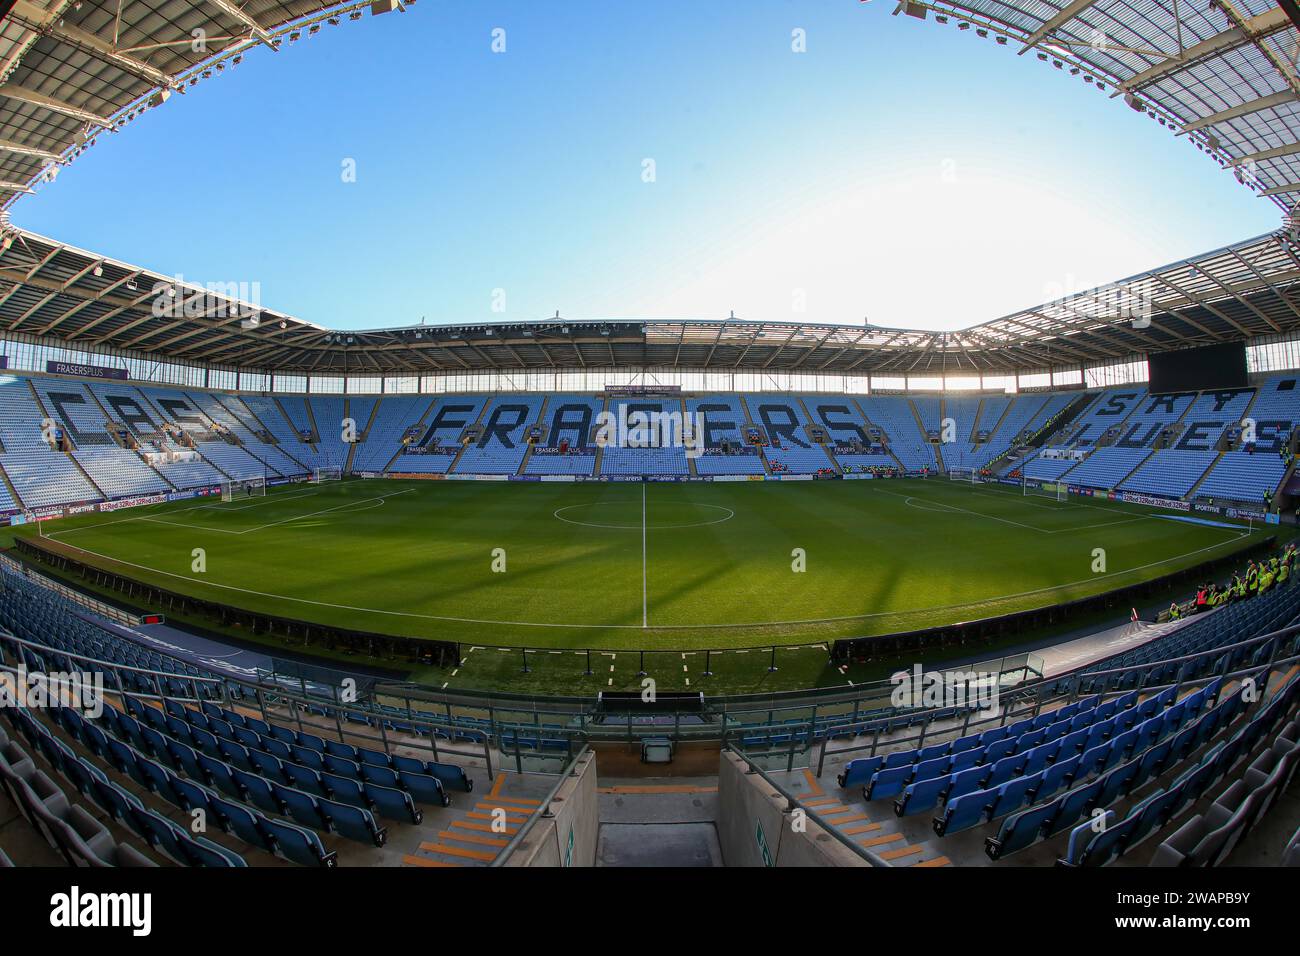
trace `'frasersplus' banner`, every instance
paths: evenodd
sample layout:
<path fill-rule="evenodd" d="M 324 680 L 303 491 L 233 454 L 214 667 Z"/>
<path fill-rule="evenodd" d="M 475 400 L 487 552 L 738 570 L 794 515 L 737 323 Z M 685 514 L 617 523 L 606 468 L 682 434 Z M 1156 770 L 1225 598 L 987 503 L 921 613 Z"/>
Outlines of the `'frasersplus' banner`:
<path fill-rule="evenodd" d="M 46 361 L 46 373 L 89 378 L 126 380 L 128 376 L 127 370 L 123 368 L 116 368 L 52 361 Z"/>

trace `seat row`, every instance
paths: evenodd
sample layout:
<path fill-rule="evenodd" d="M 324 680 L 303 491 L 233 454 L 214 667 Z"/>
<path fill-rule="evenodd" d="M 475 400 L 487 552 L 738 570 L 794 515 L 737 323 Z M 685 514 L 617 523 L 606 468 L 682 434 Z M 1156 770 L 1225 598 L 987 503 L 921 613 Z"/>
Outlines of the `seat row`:
<path fill-rule="evenodd" d="M 920 708 L 903 710 L 889 706 L 877 710 L 856 712 L 846 723 L 843 714 L 834 714 L 813 719 L 813 740 L 844 740 L 859 736 L 876 736 L 894 734 L 924 724 L 955 721 L 969 713 L 978 713 L 978 706 L 955 706 L 938 710 Z M 806 734 L 807 718 L 791 717 L 780 723 L 797 725 L 788 731 L 778 730 L 769 723 L 753 724 L 740 723 L 740 726 L 763 727 L 763 732 L 751 732 L 740 739 L 745 748 L 778 747 Z"/>
<path fill-rule="evenodd" d="M 1169 633 L 1086 666 L 1082 674 L 1126 668 L 1141 668 L 1149 663 L 1159 665 L 1156 671 L 1139 674 L 1146 683 L 1171 682 L 1181 669 L 1184 680 L 1192 679 L 1191 666 L 1213 666 L 1220 662 L 1209 652 L 1284 628 L 1300 614 L 1300 588 L 1289 586 L 1242 602 L 1236 602 L 1210 614 L 1204 614 Z M 1258 651 L 1257 647 L 1237 649 L 1227 662 L 1229 668 L 1244 662 Z M 1207 655 L 1195 661 L 1180 661 L 1176 659 L 1198 654 Z M 1285 643 L 1278 650 L 1295 647 L 1294 639 Z"/>
<path fill-rule="evenodd" d="M 51 767 L 114 820 L 134 833 L 159 853 L 179 865 L 223 868 L 247 866 L 241 856 L 203 837 L 192 834 L 144 806 L 136 797 L 113 782 L 94 764 L 77 756 L 22 707 L 2 708 L 12 723 L 44 757 Z M 53 784 L 46 777 L 46 796 L 52 796 Z"/>
<path fill-rule="evenodd" d="M 1298 683 L 1293 680 L 1284 693 L 1277 696 L 1229 740 L 1213 747 L 1195 766 L 1167 788 L 1150 795 L 1122 815 L 1108 809 L 1100 825 L 1090 822 L 1076 827 L 1071 833 L 1065 855 L 1057 861 L 1060 866 L 1101 866 L 1127 853 L 1163 827 L 1231 772 L 1232 768 L 1296 709 Z M 1218 865 L 1276 800 L 1283 778 L 1290 780 L 1299 752 L 1292 727 L 1290 739 L 1280 734 L 1283 747 L 1278 755 L 1267 749 L 1244 778 L 1236 781 L 1218 798 L 1207 813 L 1191 820 L 1181 828 L 1174 846 L 1153 856 L 1152 865 Z"/>
<path fill-rule="evenodd" d="M 50 846 L 61 854 L 69 866 L 90 867 L 153 867 L 155 863 L 128 844 L 118 843 L 107 828 L 77 804 L 69 802 L 65 793 L 44 772 L 37 769 L 32 758 L 0 728 L 0 788 L 15 804 L 20 813 L 45 839 Z M 13 865 L 0 851 L 0 867 Z"/>
<path fill-rule="evenodd" d="M 0 636 L 0 651 L 11 664 L 21 660 L 31 670 L 49 672 L 55 670 L 76 671 L 84 669 L 84 663 L 58 653 L 74 654 L 145 670 L 179 675 L 175 678 L 164 678 L 130 671 L 114 670 L 112 676 L 128 684 L 127 689 L 143 693 L 164 693 L 185 697 L 205 687 L 185 677 L 214 678 L 212 673 L 124 638 L 86 612 L 40 585 L 6 569 L 0 573 L 0 623 L 20 638 L 58 649 L 41 654 Z"/>
<path fill-rule="evenodd" d="M 1300 727 L 1294 723 L 1276 739 L 1272 747 L 1260 754 L 1247 771 L 1246 779 L 1234 782 L 1204 813 L 1193 816 L 1159 846 L 1151 861 L 1151 866 L 1215 866 L 1222 862 L 1268 811 L 1281 793 L 1286 790 L 1300 761 Z M 1137 844 L 1135 833 L 1129 837 L 1129 846 Z M 1127 819 L 1116 828 L 1122 830 L 1128 825 Z"/>
<path fill-rule="evenodd" d="M 96 741 L 107 740 L 106 757 L 119 769 L 151 789 L 166 768 L 241 800 L 245 800 L 271 813 L 281 813 L 302 801 L 291 802 L 274 788 L 304 792 L 313 797 L 350 806 L 402 822 L 419 823 L 424 818 L 410 791 L 391 786 L 398 776 L 391 770 L 349 764 L 350 776 L 310 768 L 187 725 L 173 717 L 167 733 L 145 726 L 106 703 L 102 720 L 110 734 L 72 710 L 64 718 L 71 726 L 70 731 Z M 421 796 L 440 802 L 446 796 L 438 786 Z M 188 740 L 179 736 L 181 727 L 191 730 Z"/>
<path fill-rule="evenodd" d="M 1081 732 L 1122 712 L 1139 706 L 1137 694 L 1133 692 L 1103 704 L 1093 697 L 977 734 L 959 738 L 953 741 L 851 761 L 839 777 L 842 787 L 867 780 L 864 797 L 868 800 L 897 796 L 909 785 L 945 776 L 980 765 L 989 765 Z M 1152 697 L 1135 711 L 1132 719 L 1154 714 L 1164 702 Z"/>
<path fill-rule="evenodd" d="M 396 772 L 429 776 L 439 781 L 442 786 L 464 792 L 471 792 L 474 784 L 463 768 L 457 765 L 418 759 L 329 740 L 309 733 L 297 731 L 206 702 L 202 704 L 201 711 L 183 705 L 176 701 L 167 701 L 167 712 L 201 728 L 215 732 L 209 721 L 225 721 L 242 741 L 241 731 L 258 736 L 263 742 L 271 744 L 278 742 L 288 746 L 292 752 L 311 760 L 311 754 L 331 756 L 359 764 L 391 769 Z M 135 713 L 137 708 L 157 712 L 155 708 L 147 708 L 138 701 L 130 700 L 128 706 Z"/>
<path fill-rule="evenodd" d="M 1287 845 L 1283 852 L 1281 865 L 1285 867 L 1300 867 L 1300 828 L 1289 840 Z M 0 857 L 3 857 L 3 851 L 0 849 Z M 0 866 L 4 862 L 0 859 Z"/>
<path fill-rule="evenodd" d="M 336 865 L 336 854 L 324 847 L 316 828 L 352 836 L 356 829 L 349 824 L 357 817 L 355 809 L 341 804 L 336 808 L 338 827 L 318 812 L 312 819 L 314 826 L 288 822 L 274 816 L 284 810 L 261 808 L 251 797 L 274 791 L 267 781 L 224 764 L 197 754 L 194 769 L 212 768 L 212 777 L 191 777 L 157 761 L 114 736 L 110 736 L 72 708 L 60 707 L 50 710 L 57 721 L 75 740 L 147 791 L 187 812 L 202 810 L 205 819 L 241 841 L 300 865 L 332 867 Z M 128 818 L 144 804 L 133 794 L 110 782 L 106 810 L 116 818 Z M 196 780 L 214 779 L 219 783 L 215 789 Z M 95 767 L 96 776 L 108 782 L 104 774 Z M 365 842 L 374 842 L 369 834 Z"/>
<path fill-rule="evenodd" d="M 1095 776 L 1056 799 L 1031 807 L 1004 820 L 996 836 L 987 839 L 985 849 L 991 859 L 999 859 L 1067 829 L 1109 807 L 1167 771 L 1210 742 L 1245 710 L 1246 703 L 1242 694 L 1235 693 L 1214 706 L 1198 720 L 1189 719 L 1181 729 L 1122 763 L 1103 767 Z M 1193 801 L 1217 779 L 1215 768 L 1203 769 L 1199 765 L 1180 778 L 1181 794 Z M 1143 828 L 1160 826 L 1187 804 L 1170 799 L 1151 809 L 1143 823 Z M 1229 741 L 1227 753 L 1234 760 L 1241 744 Z M 1219 743 L 1213 750 L 1223 749 L 1225 745 Z"/>
<path fill-rule="evenodd" d="M 1095 794 L 1081 795 L 1073 790 L 1061 798 L 1070 802 L 1057 811 L 1072 820 L 1086 806 L 1105 806 L 1144 781 L 1163 771 L 1172 752 L 1166 739 L 1195 719 L 1205 705 L 1213 702 L 1218 692 L 1218 682 L 1133 725 L 1129 719 L 1141 719 L 1140 708 L 1129 708 L 1095 727 L 1102 739 L 1093 744 L 1092 731 L 1081 731 L 1010 758 L 1014 761 L 1023 760 L 1023 766 L 994 764 L 983 787 L 974 779 L 953 780 L 947 790 L 934 794 L 930 806 L 942 801 L 943 812 L 933 820 L 934 831 L 941 836 L 992 821 L 1050 796 L 1094 775 L 1105 782 Z M 1185 754 L 1197 739 L 1193 727 L 1179 745 Z M 904 793 L 899 802 L 918 801 L 927 809 L 926 795 Z M 1000 782 L 994 774 L 1012 772 L 1011 778 Z M 1240 695 L 1232 696 L 1240 704 Z"/>
<path fill-rule="evenodd" d="M 431 730 L 428 726 L 411 721 L 409 711 L 372 702 L 370 710 L 362 711 L 327 706 L 323 704 L 298 702 L 298 707 L 305 713 L 326 719 L 387 732 L 422 737 L 434 736 L 444 739 L 478 743 L 482 743 L 488 734 L 476 728 L 491 726 L 488 720 L 473 720 L 469 717 L 447 715 L 444 719 L 446 723 L 454 725 L 463 724 L 469 725 L 472 729 L 461 730 L 438 727 Z"/>
<path fill-rule="evenodd" d="M 199 750 L 210 757 L 326 797 L 334 797 L 336 793 L 351 798 L 355 789 L 332 779 L 339 776 L 352 783 L 399 790 L 406 798 L 406 803 L 416 802 L 444 806 L 450 805 L 450 799 L 438 778 L 419 772 L 393 769 L 388 763 L 362 763 L 329 753 L 322 738 L 311 738 L 321 749 L 288 743 L 268 731 L 276 729 L 296 740 L 300 735 L 255 719 L 255 723 L 269 729 L 264 735 L 247 725 L 238 728 L 222 719 L 182 708 L 196 723 L 192 724 L 127 696 L 127 706 L 153 727 L 151 728 L 105 704 L 104 716 L 147 752 L 153 752 L 161 746 L 155 737 L 164 737 Z M 401 813 L 396 819 L 414 817 L 415 813 Z"/>

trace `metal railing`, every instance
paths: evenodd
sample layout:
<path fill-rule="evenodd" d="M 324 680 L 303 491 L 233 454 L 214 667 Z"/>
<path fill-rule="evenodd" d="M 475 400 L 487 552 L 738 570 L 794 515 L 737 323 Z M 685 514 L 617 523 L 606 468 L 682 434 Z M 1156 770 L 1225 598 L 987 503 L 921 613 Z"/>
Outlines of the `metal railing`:
<path fill-rule="evenodd" d="M 0 553 L 0 566 L 11 573 L 20 575 L 27 579 L 32 580 L 69 601 L 119 624 L 130 626 L 139 626 L 144 618 L 140 615 L 131 613 L 108 603 L 96 599 L 26 566 L 7 555 Z"/>
<path fill-rule="evenodd" d="M 893 681 L 882 680 L 847 688 L 838 687 L 708 699 L 704 712 L 663 712 L 664 723 L 641 722 L 632 714 L 601 714 L 595 701 L 587 698 L 538 698 L 521 695 L 443 692 L 377 680 L 366 693 L 350 699 L 341 685 L 351 676 L 361 685 L 376 679 L 327 668 L 295 668 L 293 675 L 268 672 L 249 678 L 214 673 L 154 645 L 147 649 L 161 659 L 174 660 L 190 673 L 170 673 L 88 658 L 40 642 L 9 638 L 37 650 L 89 661 L 108 671 L 151 673 L 152 694 L 132 690 L 137 696 L 169 697 L 164 681 L 220 683 L 222 701 L 253 699 L 265 717 L 269 707 L 283 707 L 302 730 L 352 735 L 388 748 L 402 725 L 415 729 L 418 742 L 400 741 L 401 746 L 426 747 L 436 761 L 442 754 L 486 759 L 489 776 L 493 773 L 493 745 L 522 772 L 525 762 L 568 763 L 576 749 L 597 741 L 633 742 L 647 735 L 685 741 L 719 741 L 745 747 L 740 737 L 781 737 L 781 745 L 765 753 L 748 746 L 750 754 L 764 757 L 783 756 L 792 768 L 795 758 L 822 744 L 818 767 L 820 773 L 831 738 L 874 733 L 870 742 L 838 748 L 835 752 L 871 751 L 904 720 L 919 727 L 915 740 L 922 743 L 940 720 L 961 719 L 963 732 L 991 723 L 976 714 L 892 706 Z M 1063 681 L 1075 680 L 1071 693 L 1078 694 L 1078 679 L 1130 673 L 1136 680 L 1124 689 L 1147 687 L 1149 665 L 1043 677 L 1036 655 L 1019 654 L 950 669 L 997 671 L 999 686 L 1009 686 L 1014 716 L 1038 712 L 1044 701 L 1062 697 Z M 1227 653 L 1300 631 L 1295 627 L 1171 660 L 1179 663 Z M 191 683 L 192 699 L 198 699 L 199 684 Z M 469 748 L 456 749 L 456 741 L 468 742 Z"/>
<path fill-rule="evenodd" d="M 831 823 L 819 816 L 815 807 L 811 807 L 789 792 L 784 785 L 756 763 L 756 757 L 761 756 L 744 752 L 728 744 L 724 744 L 724 753 L 729 752 L 734 754 L 746 764 L 750 772 L 758 774 L 787 801 L 786 814 L 798 807 L 819 823 L 828 833 L 842 844 L 848 846 L 874 866 L 887 866 L 891 865 L 865 848 L 857 845 Z M 1272 656 L 1268 662 L 1252 664 L 1248 666 L 1173 684 L 1154 685 L 1145 689 L 1153 693 L 1161 692 L 1171 687 L 1181 690 L 1205 686 L 1221 678 L 1225 681 L 1252 679 L 1280 668 L 1300 668 L 1300 654 L 1293 653 L 1284 657 Z M 1131 689 L 1113 692 L 1116 697 L 1129 693 Z M 900 743 L 905 741 L 894 739 L 890 743 Z M 1289 629 L 1293 632 L 1300 631 L 1298 627 Z M 822 772 L 819 766 L 818 775 Z"/>
<path fill-rule="evenodd" d="M 748 773 L 755 774 L 771 786 L 787 801 L 786 814 L 793 813 L 796 809 L 800 810 L 842 845 L 847 847 L 864 860 L 868 865 L 878 867 L 889 867 L 891 864 L 865 847 L 852 840 L 818 812 L 816 808 L 790 793 L 765 770 L 759 766 L 745 753 L 727 744 L 724 748 L 724 754 L 729 752 L 735 755 L 746 764 Z"/>
<path fill-rule="evenodd" d="M 484 760 L 489 780 L 494 778 L 494 763 L 490 735 L 484 731 L 413 715 L 382 714 L 349 705 L 346 701 L 299 694 L 280 685 L 268 686 L 227 676 L 205 676 L 173 673 L 104 660 L 22 638 L 0 629 L 0 665 L 17 669 L 7 661 L 6 646 L 25 648 L 40 655 L 57 655 L 90 665 L 92 671 L 112 676 L 114 684 L 110 692 L 120 697 L 188 704 L 217 703 L 227 707 L 254 703 L 266 723 L 295 724 L 299 731 L 326 736 L 335 735 L 341 743 L 345 737 L 379 745 L 385 751 L 396 745 L 416 750 L 427 748 L 436 763 L 445 755 Z M 468 738 L 482 749 L 471 751 L 438 744 L 439 733 L 449 739 Z M 153 684 L 152 692 L 139 690 L 122 679 L 127 674 L 141 675 Z M 164 683 L 171 681 L 190 684 L 191 695 L 169 693 Z M 388 724 L 408 724 L 413 731 L 396 739 L 389 736 Z M 320 723 L 312 708 L 324 710 L 333 718 L 332 723 Z M 371 717 L 378 725 L 378 736 L 367 731 Z M 212 694 L 199 693 L 200 686 L 213 689 Z M 287 714 L 274 715 L 277 706 Z M 351 718 L 360 716 L 367 718 L 365 723 Z"/>
<path fill-rule="evenodd" d="M 576 775 L 576 767 L 590 751 L 590 747 L 584 744 L 581 750 L 571 758 L 541 803 L 521 826 L 507 844 L 488 865 L 493 868 L 503 867 L 510 857 L 521 844 L 539 821 L 553 817 L 551 806 L 559 791 L 568 780 Z"/>
<path fill-rule="evenodd" d="M 1178 679 L 1170 683 L 1149 681 L 1153 664 L 1146 664 L 1092 671 L 1083 668 L 1017 688 L 1022 700 L 1032 699 L 1031 705 L 1017 709 L 1014 694 L 1012 703 L 986 719 L 971 721 L 969 710 L 957 736 L 1038 715 L 1047 703 L 1059 701 L 1071 702 L 1080 698 L 1083 681 L 1108 683 L 1108 678 L 1138 674 L 1135 685 L 1091 692 L 1103 697 L 1118 696 L 1134 691 L 1154 693 L 1172 687 L 1178 690 L 1207 683 L 1218 677 L 1228 678 L 1292 661 L 1294 656 L 1284 656 L 1289 646 L 1293 655 L 1300 642 L 1300 625 L 1292 625 L 1282 629 L 1232 644 L 1156 662 L 1162 667 L 1178 665 Z M 875 731 L 869 743 L 843 746 L 830 750 L 835 728 L 825 729 L 816 774 L 822 774 L 828 752 L 838 756 L 864 752 L 868 756 L 875 755 L 884 734 L 889 733 L 892 717 L 865 723 L 864 730 Z M 1234 670 L 1228 666 L 1234 653 L 1265 647 L 1271 641 L 1274 645 L 1267 662 Z M 1204 659 L 1224 657 L 1224 670 L 1195 678 L 1184 678 L 1190 664 Z M 902 744 L 920 747 L 930 735 L 927 731 L 936 720 L 926 720 L 917 735 L 905 737 L 890 736 L 887 742 L 891 746 Z M 1064 682 L 1068 689 L 1059 693 L 1040 693 Z M 950 733 L 957 729 L 950 727 L 939 732 Z"/>

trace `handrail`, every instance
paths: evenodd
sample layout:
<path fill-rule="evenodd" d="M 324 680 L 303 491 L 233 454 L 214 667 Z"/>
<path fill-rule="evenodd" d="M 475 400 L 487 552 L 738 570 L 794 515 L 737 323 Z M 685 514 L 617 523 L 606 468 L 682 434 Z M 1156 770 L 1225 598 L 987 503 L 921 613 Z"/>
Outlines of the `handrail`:
<path fill-rule="evenodd" d="M 433 760 L 439 760 L 442 754 L 485 760 L 488 777 L 492 780 L 494 773 L 489 732 L 448 721 L 415 716 L 414 712 L 405 716 L 350 706 L 335 699 L 298 695 L 278 684 L 265 684 L 227 676 L 211 677 L 162 671 L 102 660 L 21 638 L 0 627 L 0 651 L 9 643 L 57 654 L 98 665 L 98 669 L 118 676 L 113 694 L 147 700 L 203 701 L 198 695 L 198 684 L 215 685 L 221 692 L 219 700 L 227 704 L 231 702 L 230 685 L 241 688 L 256 698 L 264 718 L 268 718 L 265 699 L 268 694 L 289 706 L 291 718 L 297 721 L 299 730 L 330 731 L 344 739 L 343 720 L 336 720 L 333 726 L 303 720 L 302 711 L 307 707 L 331 706 L 343 717 L 355 713 L 377 718 L 381 723 L 381 736 L 376 737 L 350 726 L 346 735 L 380 744 L 386 750 L 390 743 L 383 734 L 382 722 L 405 722 L 426 734 Z M 439 730 L 471 737 L 484 748 L 480 754 L 450 747 L 438 747 L 434 733 Z M 126 689 L 117 674 L 118 670 L 136 673 L 152 678 L 160 693 L 154 694 Z M 185 697 L 164 693 L 160 679 L 194 683 L 195 697 Z"/>
<path fill-rule="evenodd" d="M 506 845 L 488 865 L 492 868 L 501 868 L 531 831 L 538 820 L 550 816 L 550 807 L 560 789 L 573 774 L 579 762 L 591 751 L 590 746 L 584 743 L 583 747 L 572 758 L 561 772 L 557 781 L 539 805 Z"/>
<path fill-rule="evenodd" d="M 1300 624 L 1293 624 L 1271 632 L 1228 645 L 1222 645 L 1211 649 L 1177 657 L 1168 658 L 1138 666 L 1144 669 L 1148 669 L 1153 666 L 1187 662 L 1200 657 L 1217 655 L 1265 642 L 1273 639 L 1290 637 L 1300 633 Z M 1097 671 L 1085 670 L 1098 662 L 1093 662 L 1071 671 L 1067 671 L 1050 678 L 1043 678 L 1045 682 L 1058 681 L 1064 678 L 1085 676 L 1092 677 L 1105 676 L 1135 670 L 1134 666 L 1114 668 Z"/>
<path fill-rule="evenodd" d="M 590 698 L 580 696 L 546 697 L 530 693 L 483 690 L 439 690 L 398 680 L 384 686 L 384 692 L 397 696 L 418 697 L 468 706 L 508 706 L 513 704 L 536 711 L 570 712 L 591 706 Z M 816 701 L 827 704 L 854 699 L 844 688 L 834 686 L 769 692 L 762 694 L 735 694 L 711 698 L 715 706 L 741 706 L 752 703 L 769 702 L 793 707 L 796 701 Z M 899 634 L 837 639 L 834 644 L 913 637 L 920 634 L 938 633 L 981 623 L 977 621 L 966 621 Z M 812 646 L 805 643 L 797 645 L 761 645 L 773 650 Z M 727 653 L 729 648 L 695 649 L 695 653 Z M 1041 613 L 1044 608 L 1015 613 L 1001 617 L 1016 617 Z M 642 653 L 677 653 L 676 649 L 655 651 L 643 648 Z M 19 549 L 33 544 L 29 538 L 19 538 Z M 1258 542 L 1243 550 L 1252 550 L 1275 540 L 1270 537 L 1267 542 Z M 1156 582 L 1147 581 L 1130 587 L 1146 587 Z M 589 653 L 600 653 L 602 649 L 588 648 Z M 520 652 L 527 652 L 527 647 L 517 647 Z M 1179 575 L 1187 574 L 1185 570 L 1173 573 Z M 64 548 L 74 547 L 63 543 Z M 434 644 L 451 643 L 434 641 Z M 1126 589 L 1109 593 L 1117 594 Z M 133 584 L 140 583 L 124 579 Z"/>
<path fill-rule="evenodd" d="M 35 648 L 93 662 L 102 667 L 189 682 L 219 683 L 226 687 L 241 687 L 303 705 L 326 706 L 380 720 L 380 735 L 384 733 L 383 721 L 404 722 L 414 726 L 455 730 L 456 734 L 481 735 L 486 749 L 492 739 L 515 735 L 568 741 L 571 745 L 602 733 L 590 724 L 594 701 L 582 698 L 546 702 L 555 710 L 541 708 L 542 701 L 533 697 L 531 710 L 527 704 L 512 706 L 486 699 L 475 703 L 469 694 L 440 695 L 430 687 L 405 699 L 406 710 L 380 702 L 380 695 L 401 702 L 400 689 L 379 680 L 368 699 L 345 704 L 338 699 L 336 687 L 329 695 L 310 690 L 303 675 L 296 675 L 292 689 L 279 681 L 263 679 L 276 673 L 250 678 L 227 675 L 201 678 L 200 673 L 212 673 L 159 647 L 149 650 L 186 668 L 182 673 L 158 671 L 99 660 L 15 637 L 9 638 Z M 807 739 L 795 745 L 811 747 L 817 739 L 848 727 L 867 727 L 906 715 L 937 715 L 948 708 L 895 710 L 880 706 L 892 683 L 884 680 L 847 689 L 782 692 L 757 700 L 715 699 L 710 722 L 681 729 L 684 736 L 725 740 L 736 732 L 766 725 L 777 726 L 775 715 L 783 713 L 795 717 L 779 731 Z M 1046 689 L 1061 688 L 1045 696 L 1076 692 L 1079 680 L 1085 676 L 1103 681 L 1115 675 L 1146 671 L 1156 664 L 1180 664 L 1236 652 L 1300 633 L 1300 625 L 1293 625 L 1228 645 L 1142 665 L 1089 671 L 1107 658 L 1049 677 L 1034 677 L 1016 684 L 1011 692 L 1039 705 Z M 446 707 L 444 717 L 410 706 L 422 698 L 435 699 Z M 482 721 L 453 713 L 453 707 L 482 710 Z M 667 727 L 647 725 L 644 732 L 663 736 Z M 621 729 L 634 736 L 642 730 L 630 723 Z M 1009 655 L 997 660 L 1019 662 L 1023 655 Z M 549 760 L 562 760 L 565 754 L 543 754 Z M 541 721 L 552 715 L 555 725 L 543 727 Z M 519 721 L 516 712 L 527 713 L 533 720 Z M 864 714 L 857 708 L 873 703 Z M 430 747 L 438 749 L 430 735 Z"/>
<path fill-rule="evenodd" d="M 850 849 L 873 867 L 888 867 L 892 865 L 868 849 L 852 841 L 849 837 L 820 815 L 815 808 L 807 806 L 805 802 L 787 792 L 767 771 L 760 767 L 743 752 L 727 744 L 723 750 L 737 755 L 749 768 L 749 772 L 758 774 L 762 779 L 780 793 L 788 802 L 786 813 L 793 812 L 796 808 L 801 810 L 840 843 Z"/>
<path fill-rule="evenodd" d="M 1076 681 L 1082 678 L 1103 679 L 1111 676 L 1149 670 L 1155 666 L 1180 665 L 1206 657 L 1214 657 L 1266 643 L 1272 640 L 1289 638 L 1300 634 L 1300 624 L 1295 624 L 1232 644 L 1219 646 L 1211 649 L 1142 664 L 1094 671 L 1088 669 L 1098 662 L 1081 665 L 1077 668 L 1048 677 L 1043 677 L 1017 685 L 1014 689 L 1014 693 L 1035 694 L 1044 687 L 1065 681 Z M 866 726 L 897 719 L 903 713 L 925 714 L 926 708 L 880 717 L 847 718 L 837 722 L 827 721 L 822 724 L 826 730 L 850 726 Z M 799 724 L 789 724 L 793 727 Z"/>
<path fill-rule="evenodd" d="M 174 679 L 222 685 L 223 678 L 205 677 L 195 674 L 180 674 L 107 661 L 55 647 L 39 643 L 19 637 L 6 629 L 0 627 L 0 640 L 14 643 L 27 647 L 99 665 L 106 669 L 121 670 L 144 674 L 150 676 L 160 676 Z"/>
<path fill-rule="evenodd" d="M 1231 680 L 1274 668 L 1300 663 L 1300 654 L 1293 654 L 1287 657 L 1270 659 L 1267 663 L 1251 664 L 1237 669 L 1170 683 L 1144 685 L 1134 688 L 1124 688 L 1111 691 L 1099 692 L 1100 696 L 1120 697 L 1133 691 L 1155 694 L 1171 688 L 1180 689 L 1205 685 L 1219 679 Z M 817 769 L 818 776 L 822 773 L 828 752 L 840 757 L 867 751 L 873 756 L 880 742 L 878 733 L 871 743 L 837 748 L 833 751 L 828 751 L 829 735 L 823 738 Z M 1006 713 L 963 727 L 960 733 L 964 736 L 971 728 L 996 721 L 1001 726 L 1027 715 L 1036 715 L 1040 712 L 1043 701 L 1039 700 L 1034 706 L 1021 711 Z M 892 737 L 887 741 L 890 745 L 909 744 L 919 747 L 926 738 L 925 730 L 927 723 L 918 737 Z"/>
<path fill-rule="evenodd" d="M 141 615 L 131 613 L 106 602 L 97 599 L 65 584 L 19 562 L 7 554 L 0 553 L 0 564 L 11 573 L 23 576 L 27 580 L 39 579 L 38 583 L 53 591 L 61 597 L 124 626 L 139 626 L 143 620 Z"/>

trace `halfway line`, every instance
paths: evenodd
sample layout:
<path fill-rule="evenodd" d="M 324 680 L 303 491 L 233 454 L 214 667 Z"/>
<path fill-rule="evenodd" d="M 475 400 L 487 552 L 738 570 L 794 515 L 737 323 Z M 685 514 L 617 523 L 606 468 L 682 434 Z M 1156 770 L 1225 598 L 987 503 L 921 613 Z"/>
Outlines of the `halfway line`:
<path fill-rule="evenodd" d="M 647 524 L 646 483 L 643 479 L 642 484 L 643 491 L 642 532 L 643 593 L 643 628 L 648 627 L 648 585 L 647 556 Z"/>

